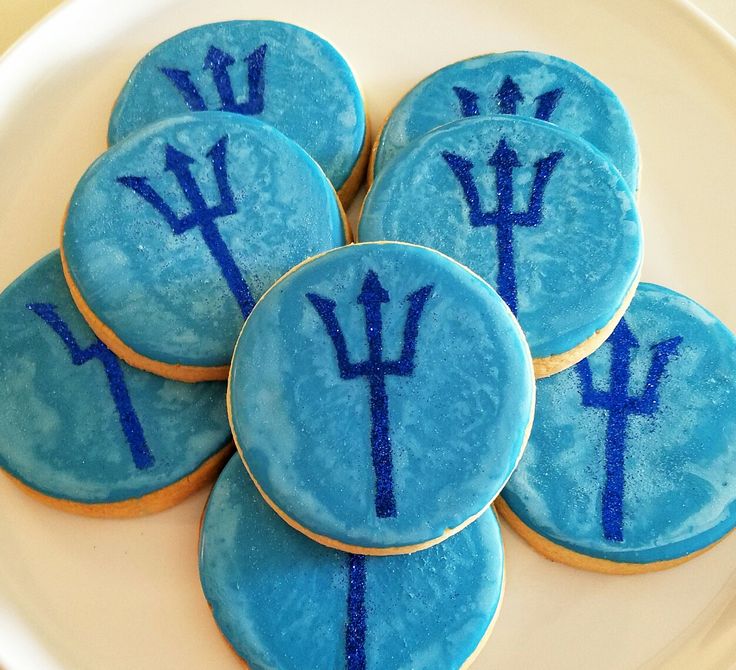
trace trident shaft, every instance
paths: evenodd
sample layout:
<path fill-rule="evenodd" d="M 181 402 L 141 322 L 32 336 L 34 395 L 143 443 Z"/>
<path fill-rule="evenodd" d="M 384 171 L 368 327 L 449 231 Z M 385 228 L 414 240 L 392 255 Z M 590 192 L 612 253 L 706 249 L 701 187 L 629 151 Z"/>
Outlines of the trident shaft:
<path fill-rule="evenodd" d="M 347 608 L 346 643 L 345 650 L 347 670 L 365 670 L 366 666 L 365 640 L 367 627 L 365 602 L 366 580 L 366 557 L 362 555 L 348 554 L 348 585 Z"/>

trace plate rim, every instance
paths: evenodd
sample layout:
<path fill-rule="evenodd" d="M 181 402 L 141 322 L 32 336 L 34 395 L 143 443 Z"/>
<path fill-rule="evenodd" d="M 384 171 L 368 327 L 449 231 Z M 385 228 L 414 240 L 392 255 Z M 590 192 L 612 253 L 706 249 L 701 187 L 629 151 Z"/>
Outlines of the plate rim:
<path fill-rule="evenodd" d="M 7 94 L 3 80 L 7 78 L 7 72 L 14 70 L 14 62 L 18 56 L 25 48 L 51 25 L 68 13 L 85 4 L 104 6 L 99 0 L 64 0 L 33 24 L 10 44 L 4 52 L 0 53 L 0 86 L 4 92 L 3 98 L 8 99 L 14 97 Z M 660 4 L 666 5 L 668 10 L 679 12 L 683 18 L 692 18 L 692 24 L 704 32 L 709 33 L 718 45 L 724 56 L 730 59 L 736 68 L 736 35 L 732 34 L 704 10 L 694 4 L 693 0 L 670 0 L 666 2 L 660 0 Z M 3 116 L 3 109 L 0 105 L 0 120 Z"/>

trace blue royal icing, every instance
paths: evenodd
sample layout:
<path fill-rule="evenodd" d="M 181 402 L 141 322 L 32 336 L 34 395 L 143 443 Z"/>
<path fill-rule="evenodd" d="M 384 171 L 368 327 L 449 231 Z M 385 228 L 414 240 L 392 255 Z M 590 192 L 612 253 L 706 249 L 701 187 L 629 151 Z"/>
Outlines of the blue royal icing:
<path fill-rule="evenodd" d="M 476 514 L 498 493 L 517 462 L 532 413 L 534 385 L 528 350 L 515 321 L 495 292 L 468 270 L 431 250 L 410 245 L 389 243 L 345 246 L 310 261 L 275 285 L 254 309 L 239 340 L 231 367 L 230 394 L 232 424 L 247 465 L 268 497 L 294 521 L 313 532 L 353 547 L 402 547 L 434 540 Z"/>
<path fill-rule="evenodd" d="M 365 201 L 358 231 L 360 241 L 401 240 L 435 248 L 467 265 L 495 287 L 518 318 L 535 359 L 560 354 L 579 345 L 612 320 L 637 279 L 642 257 L 641 228 L 633 196 L 615 168 L 593 147 L 565 131 L 544 122 L 508 116 L 470 118 L 449 124 L 417 140 L 383 171 L 375 181 Z"/>
<path fill-rule="evenodd" d="M 343 57 L 327 42 L 311 32 L 293 25 L 270 21 L 230 21 L 200 26 L 178 34 L 154 48 L 137 64 L 115 104 L 109 125 L 108 140 L 111 145 L 150 123 L 188 112 L 223 111 L 252 116 L 275 127 L 304 148 L 322 168 L 339 191 L 358 161 L 366 137 L 366 116 L 361 94 L 352 72 Z"/>
<path fill-rule="evenodd" d="M 405 146 L 437 127 L 464 117 L 512 114 L 551 122 L 591 143 L 612 161 L 633 191 L 637 188 L 639 168 L 638 148 L 631 121 L 617 96 L 603 83 L 572 62 L 540 53 L 519 51 L 478 56 L 449 65 L 432 74 L 413 88 L 395 107 L 381 132 L 375 156 L 374 175 L 379 174 Z"/>
<path fill-rule="evenodd" d="M 200 576 L 203 589 L 217 623 L 229 642 L 253 670 L 339 668 L 362 670 L 376 668 L 459 669 L 479 644 L 499 608 L 503 585 L 503 553 L 499 525 L 490 512 L 444 543 L 410 555 L 383 557 L 357 556 L 329 549 L 312 541 L 290 528 L 263 502 L 236 455 L 229 462 L 213 489 L 203 520 L 200 548 Z"/>
<path fill-rule="evenodd" d="M 162 121 L 112 147 L 88 169 L 73 194 L 64 230 L 63 247 L 72 279 L 92 312 L 135 352 L 164 363 L 206 366 L 227 365 L 239 330 L 255 301 L 283 273 L 307 257 L 346 242 L 341 215 L 333 189 L 316 164 L 299 147 L 272 128 L 250 118 L 233 114 L 205 112 Z"/>
<path fill-rule="evenodd" d="M 626 563 L 646 563 L 677 559 L 709 546 L 736 527 L 736 338 L 721 322 L 691 299 L 654 284 L 641 284 L 625 317 L 604 346 L 574 368 L 538 382 L 536 416 L 531 438 L 520 464 L 501 495 L 524 524 L 553 542 L 584 555 Z"/>
<path fill-rule="evenodd" d="M 136 498 L 160 490 L 189 475 L 230 441 L 225 404 L 225 383 L 186 384 L 163 379 L 135 369 L 118 360 L 92 333 L 75 306 L 64 281 L 58 250 L 32 266 L 0 295 L 0 466 L 23 483 L 48 496 L 88 504 L 116 502 Z"/>

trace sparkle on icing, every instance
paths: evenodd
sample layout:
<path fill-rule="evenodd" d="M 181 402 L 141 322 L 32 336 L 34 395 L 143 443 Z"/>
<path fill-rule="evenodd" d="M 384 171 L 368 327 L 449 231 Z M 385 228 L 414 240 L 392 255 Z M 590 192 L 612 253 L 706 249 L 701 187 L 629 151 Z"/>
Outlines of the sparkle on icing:
<path fill-rule="evenodd" d="M 513 212 L 514 191 L 513 180 L 513 170 L 521 165 L 517 154 L 508 144 L 505 139 L 501 139 L 487 163 L 496 170 L 496 187 L 497 205 L 495 211 L 483 211 L 479 192 L 472 172 L 474 165 L 471 161 L 455 153 L 444 151 L 442 156 L 460 184 L 469 212 L 470 225 L 474 227 L 495 226 L 497 254 L 499 267 L 497 281 L 498 291 L 513 313 L 517 314 L 517 291 L 514 259 L 513 226 L 534 227 L 542 224 L 542 210 L 544 191 L 555 167 L 565 154 L 559 150 L 535 162 L 536 172 L 532 186 L 527 210 L 523 212 Z"/>
<path fill-rule="evenodd" d="M 344 335 L 335 314 L 336 301 L 308 292 L 307 297 L 322 320 L 334 346 L 341 378 L 347 380 L 363 376 L 368 378 L 370 393 L 371 423 L 371 452 L 376 481 L 375 507 L 378 518 L 395 517 L 397 512 L 393 487 L 391 442 L 389 420 L 388 398 L 385 381 L 386 375 L 410 376 L 413 372 L 420 318 L 433 287 L 428 284 L 407 296 L 409 305 L 403 331 L 402 351 L 399 360 L 383 360 L 381 304 L 390 302 L 390 295 L 381 284 L 376 273 L 371 270 L 367 273 L 357 302 L 362 305 L 365 313 L 365 329 L 369 352 L 368 360 L 358 363 L 351 363 Z"/>
<path fill-rule="evenodd" d="M 81 348 L 68 326 L 57 313 L 54 305 L 43 303 L 29 303 L 27 308 L 43 319 L 65 344 L 70 353 L 74 366 L 82 365 L 93 359 L 99 360 L 104 368 L 123 432 L 128 443 L 135 466 L 139 469 L 146 469 L 154 466 L 155 460 L 146 443 L 142 427 L 132 404 L 120 363 L 117 357 L 99 340 L 85 349 Z"/>

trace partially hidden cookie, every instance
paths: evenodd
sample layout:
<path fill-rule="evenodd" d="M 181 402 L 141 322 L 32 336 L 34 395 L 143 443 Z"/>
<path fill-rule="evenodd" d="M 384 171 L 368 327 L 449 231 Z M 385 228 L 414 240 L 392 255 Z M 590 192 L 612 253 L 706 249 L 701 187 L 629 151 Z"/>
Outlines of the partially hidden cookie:
<path fill-rule="evenodd" d="M 672 567 L 713 546 L 736 526 L 736 338 L 715 316 L 689 298 L 654 284 L 641 284 L 627 314 L 602 348 L 574 368 L 538 383 L 537 413 L 527 451 L 496 505 L 514 528 L 536 549 L 549 558 L 583 568 L 610 573 L 636 573 Z"/>
<path fill-rule="evenodd" d="M 256 20 L 252 21 L 229 21 L 198 26 L 173 36 L 147 53 L 135 67 L 115 103 L 108 130 L 108 142 L 112 145 L 145 125 L 187 112 L 224 111 L 252 117 L 272 125 L 304 148 L 322 168 L 346 204 L 352 199 L 364 175 L 370 145 L 364 105 L 359 87 L 347 62 L 328 42 L 308 30 L 286 23 Z"/>
<path fill-rule="evenodd" d="M 287 522 L 316 541 L 340 549 L 367 554 L 409 553 L 443 541 L 482 514 L 510 476 L 526 441 L 533 413 L 534 381 L 528 348 L 510 311 L 487 283 L 454 261 L 430 249 L 398 243 L 351 245 L 313 258 L 286 275 L 266 293 L 251 314 L 237 343 L 229 383 L 229 410 L 235 439 L 249 472 L 266 500 Z"/>
<path fill-rule="evenodd" d="M 537 377 L 544 377 L 569 367 L 596 349 L 613 329 L 635 292 L 642 259 L 642 233 L 634 197 L 616 168 L 590 144 L 550 123 L 511 116 L 469 118 L 449 124 L 420 138 L 392 161 L 375 181 L 366 198 L 358 230 L 359 241 L 400 240 L 432 247 L 460 261 L 493 285 L 518 319 L 530 345 Z"/>
<path fill-rule="evenodd" d="M 377 557 L 349 554 L 318 545 L 289 527 L 263 502 L 237 457 L 232 458 L 220 476 L 209 499 L 202 524 L 200 546 L 200 580 L 217 624 L 230 644 L 252 670 L 278 668 L 282 670 L 344 668 L 348 670 L 466 668 L 486 640 L 497 617 L 503 590 L 504 562 L 500 530 L 494 514 L 489 513 L 445 543 L 412 555 Z"/>
<path fill-rule="evenodd" d="M 344 244 L 347 232 L 341 208 L 332 187 L 317 165 L 300 147 L 273 128 L 245 116 L 221 112 L 202 112 L 168 119 L 148 127 L 112 147 L 85 172 L 72 197 L 62 235 L 62 258 L 67 279 L 78 307 L 102 341 L 129 364 L 170 378 L 186 381 L 225 379 L 236 338 L 253 305 L 271 284 L 295 264 L 319 252 Z"/>
<path fill-rule="evenodd" d="M 66 511 L 101 517 L 130 516 L 157 511 L 173 505 L 214 478 L 232 451 L 225 404 L 224 383 L 187 384 L 166 380 L 126 365 L 95 337 L 76 308 L 65 284 L 58 252 L 54 252 L 32 266 L 0 294 L 0 467 L 35 498 Z"/>
<path fill-rule="evenodd" d="M 403 148 L 419 137 L 440 126 L 462 118 L 500 114 L 515 115 L 547 121 L 563 128 L 589 142 L 610 159 L 620 172 L 632 191 L 637 190 L 639 171 L 639 152 L 631 120 L 616 94 L 602 82 L 574 63 L 557 57 L 534 52 L 516 51 L 478 56 L 449 65 L 426 77 L 402 98 L 388 117 L 375 144 L 369 174 L 371 178 L 379 174 Z"/>

